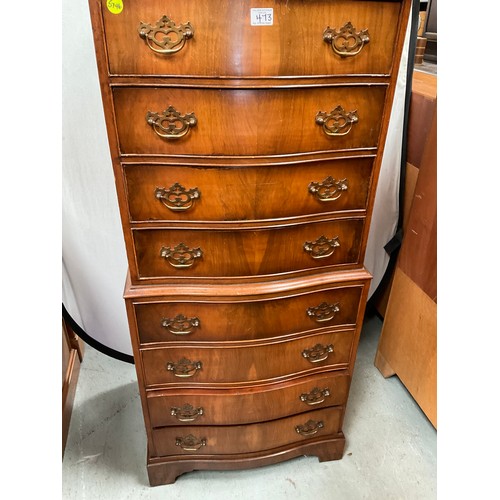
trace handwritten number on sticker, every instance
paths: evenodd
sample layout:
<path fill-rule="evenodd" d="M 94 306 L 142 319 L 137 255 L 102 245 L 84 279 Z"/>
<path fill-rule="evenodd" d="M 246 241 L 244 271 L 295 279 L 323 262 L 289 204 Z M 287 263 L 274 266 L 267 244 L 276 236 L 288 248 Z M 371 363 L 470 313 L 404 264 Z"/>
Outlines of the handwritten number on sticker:
<path fill-rule="evenodd" d="M 122 12 L 123 8 L 123 0 L 107 0 L 106 4 L 109 11 L 114 14 L 118 14 Z"/>
<path fill-rule="evenodd" d="M 273 8 L 251 8 L 251 26 L 273 26 Z"/>
<path fill-rule="evenodd" d="M 271 22 L 272 18 L 271 14 L 267 14 L 258 13 L 260 14 L 256 14 L 254 18 L 259 24 L 262 24 L 267 22 Z"/>

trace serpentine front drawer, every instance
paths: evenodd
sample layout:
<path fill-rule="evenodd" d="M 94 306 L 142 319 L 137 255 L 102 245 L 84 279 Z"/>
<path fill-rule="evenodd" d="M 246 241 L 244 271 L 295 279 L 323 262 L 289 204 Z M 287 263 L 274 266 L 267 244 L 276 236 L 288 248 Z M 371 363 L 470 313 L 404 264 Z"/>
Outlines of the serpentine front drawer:
<path fill-rule="evenodd" d="M 246 424 L 261 421 L 264 414 L 269 421 L 290 415 L 304 413 L 314 409 L 342 405 L 346 403 L 351 377 L 345 373 L 334 372 L 306 377 L 283 383 L 265 385 L 256 390 L 256 387 L 231 389 L 174 389 L 147 391 L 147 401 L 152 427 L 202 425 L 229 425 Z"/>
<path fill-rule="evenodd" d="M 193 300 L 151 298 L 134 302 L 134 309 L 139 339 L 142 346 L 153 343 L 192 342 L 215 341 L 249 341 L 284 337 L 326 328 L 355 327 L 358 318 L 361 296 L 366 285 L 362 282 L 346 286 L 331 287 L 318 291 L 299 291 L 276 297 L 267 297 L 257 296 L 241 299 L 237 297 L 221 299 L 215 298 L 208 300 L 204 296 Z"/>
<path fill-rule="evenodd" d="M 124 164 L 123 170 L 126 183 L 128 204 L 131 222 L 162 221 L 228 221 L 277 219 L 353 210 L 366 211 L 374 157 L 363 157 L 284 165 L 271 165 L 240 167 L 194 166 L 172 166 L 153 164 Z"/>
<path fill-rule="evenodd" d="M 204 0 L 162 1 L 126 0 L 120 13 L 114 14 L 106 7 L 107 2 L 102 2 L 102 14 L 110 74 L 119 75 L 209 76 L 244 77 L 264 76 L 389 74 L 391 70 L 401 4 L 397 2 L 384 2 L 341 0 L 319 2 L 263 0 Z M 264 8 L 252 16 L 251 9 Z"/>
<path fill-rule="evenodd" d="M 138 276 L 143 280 L 165 279 L 169 277 L 184 278 L 209 277 L 218 278 L 266 276 L 331 266 L 340 268 L 353 267 L 360 264 L 362 235 L 365 221 L 362 217 L 287 226 L 271 227 L 252 226 L 244 228 L 230 228 L 226 230 L 204 229 L 133 229 Z"/>
<path fill-rule="evenodd" d="M 271 450 L 285 445 L 302 444 L 313 438 L 328 437 L 336 436 L 340 431 L 344 411 L 344 407 L 334 407 L 311 411 L 306 413 L 268 422 L 234 426 L 207 426 L 165 427 L 152 430 L 153 438 L 158 455 L 211 455 L 238 454 Z"/>
<path fill-rule="evenodd" d="M 383 84 L 368 86 L 324 86 L 316 88 L 238 88 L 130 87 L 118 87 L 113 89 L 114 104 L 121 155 L 222 156 L 271 156 L 315 152 L 377 148 L 383 108 L 387 87 Z"/>
<path fill-rule="evenodd" d="M 147 388 L 181 384 L 186 387 L 207 386 L 215 384 L 235 384 L 248 385 L 260 381 L 278 381 L 302 374 L 312 374 L 319 371 L 347 369 L 350 359 L 353 346 L 354 330 L 347 330 L 311 335 L 288 340 L 257 342 L 251 344 L 245 343 L 219 344 L 209 343 L 205 345 L 182 343 L 159 348 L 141 348 L 141 355 L 144 368 L 145 384 Z"/>

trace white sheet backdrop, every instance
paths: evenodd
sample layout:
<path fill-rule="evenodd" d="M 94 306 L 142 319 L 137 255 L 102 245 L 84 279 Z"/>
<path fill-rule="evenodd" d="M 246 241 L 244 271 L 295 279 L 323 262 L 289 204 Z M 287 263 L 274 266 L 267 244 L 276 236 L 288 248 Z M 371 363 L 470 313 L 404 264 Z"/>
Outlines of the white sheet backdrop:
<path fill-rule="evenodd" d="M 63 84 L 62 107 L 63 141 L 62 145 L 63 173 L 62 197 L 63 265 L 63 301 L 69 313 L 90 336 L 108 347 L 125 354 L 132 354 L 124 303 L 122 296 L 127 267 L 127 263 L 105 126 L 87 0 L 75 0 L 63 3 Z M 397 226 L 401 138 L 403 120 L 408 40 L 407 36 L 377 193 L 365 262 L 366 267 L 374 276 L 370 291 L 370 296 L 378 286 L 390 259 L 383 248 L 394 234 Z"/>
<path fill-rule="evenodd" d="M 127 264 L 110 156 L 108 146 L 87 0 L 75 0 L 71 2 L 63 2 L 63 68 L 62 123 L 63 131 L 62 164 L 63 184 L 62 188 L 63 284 L 63 301 L 69 313 L 89 335 L 108 347 L 127 354 L 132 354 L 124 303 L 122 298 Z"/>
<path fill-rule="evenodd" d="M 388 132 L 374 206 L 371 226 L 367 246 L 365 260 L 365 266 L 374 276 L 370 287 L 369 298 L 373 293 L 380 283 L 389 262 L 389 255 L 385 252 L 384 247 L 394 235 L 396 231 L 399 211 L 399 191 L 402 139 L 406 85 L 406 79 L 411 22 L 409 22 L 398 77 Z"/>

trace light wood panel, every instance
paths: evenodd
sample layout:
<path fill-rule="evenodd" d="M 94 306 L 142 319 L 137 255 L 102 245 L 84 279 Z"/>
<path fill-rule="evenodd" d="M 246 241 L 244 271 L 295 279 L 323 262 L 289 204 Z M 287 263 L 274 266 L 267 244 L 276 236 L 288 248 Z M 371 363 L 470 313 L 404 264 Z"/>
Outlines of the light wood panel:
<path fill-rule="evenodd" d="M 395 274 L 383 327 L 376 355 L 375 365 L 381 372 L 384 377 L 397 375 L 435 427 L 437 427 L 437 305 L 427 294 L 402 271 L 397 267 Z"/>

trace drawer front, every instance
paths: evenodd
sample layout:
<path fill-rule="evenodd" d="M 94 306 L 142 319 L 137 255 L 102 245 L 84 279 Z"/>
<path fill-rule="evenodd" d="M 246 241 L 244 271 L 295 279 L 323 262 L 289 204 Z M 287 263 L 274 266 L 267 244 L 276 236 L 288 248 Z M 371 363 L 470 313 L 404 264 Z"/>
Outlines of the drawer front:
<path fill-rule="evenodd" d="M 307 1 L 279 2 L 275 0 L 216 0 L 185 0 L 178 2 L 127 0 L 122 12 L 116 16 L 107 10 L 106 1 L 102 1 L 102 8 L 110 73 L 129 75 L 268 76 L 344 74 L 386 74 L 390 72 L 400 8 L 400 2 L 336 0 L 335 2 L 324 0 L 312 3 Z M 272 8 L 272 25 L 251 25 L 250 8 Z M 341 47 L 346 40 L 351 47 L 348 53 L 335 52 L 331 43 L 324 42 L 324 32 L 327 27 L 337 30 L 335 47 Z M 155 39 L 161 42 L 167 30 L 174 30 L 168 35 L 172 43 L 156 44 Z M 342 29 L 349 21 L 352 25 L 352 34 Z M 163 25 L 159 22 L 163 16 L 168 16 Z M 369 40 L 360 33 L 366 29 Z M 139 28 L 142 23 L 144 36 L 140 35 Z M 170 20 L 173 24 L 172 29 L 166 25 Z M 180 26 L 189 22 L 191 26 Z"/>
<path fill-rule="evenodd" d="M 354 326 L 356 322 L 363 285 L 303 294 L 296 296 L 277 299 L 252 300 L 225 302 L 175 302 L 135 303 L 134 308 L 140 343 L 189 341 L 239 341 L 275 338 L 325 327 Z"/>
<path fill-rule="evenodd" d="M 330 374 L 326 375 L 312 376 L 285 384 L 275 384 L 261 388 L 247 388 L 235 390 L 206 390 L 186 389 L 182 391 L 176 390 L 149 393 L 147 400 L 152 427 L 200 425 L 228 425 L 245 424 L 267 420 L 272 420 L 325 407 L 344 405 L 347 400 L 350 378 L 347 374 Z"/>
<path fill-rule="evenodd" d="M 182 384 L 187 386 L 203 384 L 246 383 L 283 378 L 293 374 L 306 373 L 316 368 L 345 369 L 350 360 L 354 331 L 343 331 L 333 333 L 314 335 L 292 340 L 256 345 L 241 344 L 237 345 L 201 346 L 183 344 L 161 348 L 141 349 L 146 385 L 150 387 L 161 384 Z"/>
<path fill-rule="evenodd" d="M 212 89 L 163 87 L 151 88 L 113 88 L 116 122 L 122 154 L 185 155 L 202 156 L 225 155 L 246 155 L 250 156 L 292 154 L 319 151 L 348 150 L 362 148 L 373 148 L 377 146 L 386 89 L 385 85 L 368 86 L 340 86 L 286 89 Z M 328 128 L 317 122 L 318 113 L 327 113 L 332 115 L 324 118 Z"/>
<path fill-rule="evenodd" d="M 228 168 L 149 165 L 124 165 L 124 174 L 126 182 L 130 217 L 131 222 L 152 221 L 228 221 L 274 219 L 352 210 L 365 210 L 370 187 L 373 158 L 352 158 L 283 166 L 239 167 Z"/>
<path fill-rule="evenodd" d="M 251 277 L 277 274 L 330 266 L 338 266 L 355 265 L 359 263 L 361 241 L 365 218 L 358 218 L 315 223 L 269 229 L 219 230 L 135 229 L 133 233 L 139 277 L 143 279 L 150 279 L 170 277 Z"/>
<path fill-rule="evenodd" d="M 216 426 L 166 427 L 152 430 L 153 438 L 158 455 L 183 455 L 187 454 L 196 455 L 233 454 L 254 452 L 268 450 L 293 443 L 300 444 L 312 438 L 317 438 L 335 435 L 340 431 L 343 413 L 343 407 L 333 407 L 272 421 L 247 425 L 227 426 Z"/>

